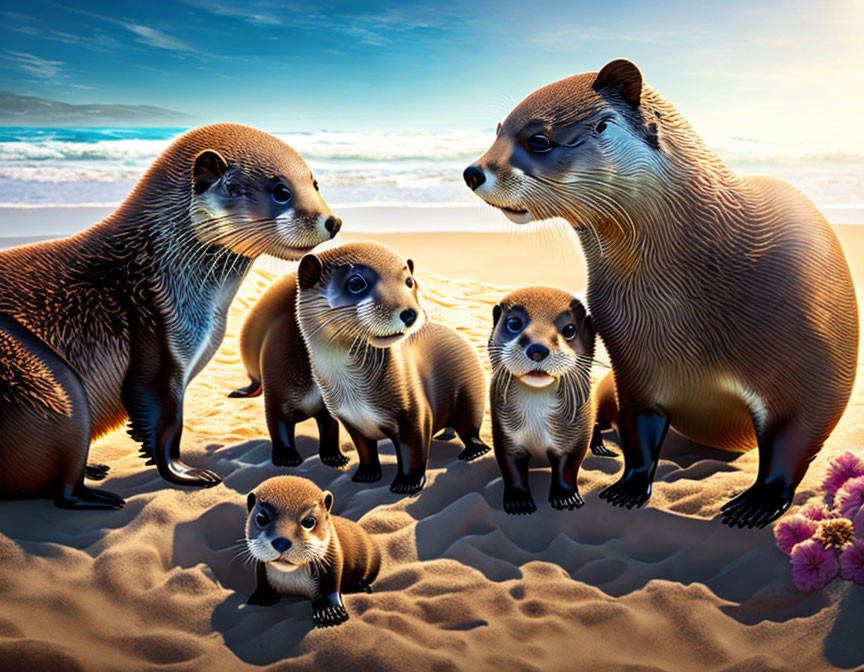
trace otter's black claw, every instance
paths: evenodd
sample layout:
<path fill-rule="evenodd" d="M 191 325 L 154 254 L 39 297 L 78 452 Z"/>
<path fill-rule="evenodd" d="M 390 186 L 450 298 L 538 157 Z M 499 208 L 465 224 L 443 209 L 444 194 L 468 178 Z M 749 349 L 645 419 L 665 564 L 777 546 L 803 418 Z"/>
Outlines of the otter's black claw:
<path fill-rule="evenodd" d="M 576 490 L 569 491 L 561 490 L 550 494 L 549 500 L 552 507 L 557 510 L 572 510 L 575 508 L 579 508 L 584 505 L 584 500 Z"/>
<path fill-rule="evenodd" d="M 650 497 L 652 486 L 650 480 L 638 472 L 634 472 L 624 476 L 616 483 L 602 491 L 599 496 L 611 504 L 617 506 L 625 507 L 629 509 L 635 507 L 640 508 Z"/>
<path fill-rule="evenodd" d="M 343 605 L 339 604 L 335 604 L 320 608 L 313 607 L 313 620 L 315 628 L 323 628 L 336 626 L 348 620 L 349 616 L 347 611 Z"/>
<path fill-rule="evenodd" d="M 491 448 L 478 439 L 471 439 L 465 446 L 458 456 L 458 459 L 464 461 L 472 461 L 480 457 L 490 451 Z"/>
<path fill-rule="evenodd" d="M 503 501 L 504 510 L 507 514 L 514 515 L 525 515 L 533 513 L 538 509 L 529 491 L 519 488 L 511 487 L 505 489 Z"/>
<path fill-rule="evenodd" d="M 722 522 L 730 527 L 745 528 L 756 528 L 760 529 L 777 518 L 785 512 L 791 504 L 791 499 L 770 491 L 767 487 L 755 485 L 722 507 L 723 516 Z"/>
<path fill-rule="evenodd" d="M 608 457 L 613 457 L 617 454 L 615 452 L 605 447 L 604 443 L 602 441 L 599 443 L 592 443 L 590 446 L 591 451 L 594 455 Z"/>
<path fill-rule="evenodd" d="M 320 460 L 322 464 L 334 468 L 340 468 L 345 466 L 350 462 L 349 458 L 340 452 L 336 452 L 334 453 L 328 453 L 320 454 Z"/>
<path fill-rule="evenodd" d="M 352 477 L 352 481 L 357 482 L 370 483 L 379 481 L 382 477 L 382 473 L 380 465 L 374 466 L 359 464 Z"/>
<path fill-rule="evenodd" d="M 424 487 L 426 483 L 426 475 L 422 472 L 411 472 L 408 474 L 398 474 L 391 484 L 390 491 L 396 494 L 409 495 L 414 495 L 419 493 Z"/>
<path fill-rule="evenodd" d="M 84 474 L 86 478 L 93 480 L 102 480 L 106 478 L 110 468 L 108 465 L 102 464 L 89 464 L 85 466 Z"/>

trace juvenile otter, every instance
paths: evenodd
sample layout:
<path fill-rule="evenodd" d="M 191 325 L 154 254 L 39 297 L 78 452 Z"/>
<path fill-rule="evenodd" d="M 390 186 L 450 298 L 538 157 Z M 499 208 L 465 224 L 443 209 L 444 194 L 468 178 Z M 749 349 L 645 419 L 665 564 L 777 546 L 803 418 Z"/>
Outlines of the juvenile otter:
<path fill-rule="evenodd" d="M 566 291 L 551 287 L 535 286 L 519 289 L 505 296 L 493 310 L 493 327 L 488 344 L 493 373 L 490 391 L 494 449 L 504 483 L 504 510 L 510 514 L 527 514 L 536 511 L 528 480 L 529 463 L 532 457 L 547 457 L 552 470 L 549 500 L 553 508 L 560 510 L 578 508 L 584 503 L 578 491 L 577 475 L 588 448 L 595 436 L 595 406 L 591 393 L 591 368 L 594 356 L 595 336 L 591 320 L 580 300 Z"/>
<path fill-rule="evenodd" d="M 669 425 L 695 441 L 732 451 L 758 446 L 760 466 L 755 485 L 723 507 L 725 523 L 740 527 L 762 527 L 786 511 L 809 464 L 841 417 L 855 379 L 858 337 L 857 305 L 848 266 L 834 232 L 812 202 L 792 186 L 773 178 L 737 176 L 707 147 L 672 106 L 644 83 L 639 69 L 629 61 L 617 59 L 597 73 L 577 75 L 542 88 L 521 102 L 502 124 L 491 148 L 463 174 L 468 186 L 517 223 L 562 216 L 577 230 L 588 264 L 588 309 L 611 357 L 620 407 L 618 424 L 625 460 L 624 476 L 600 495 L 617 506 L 640 506 L 649 498 L 660 447 Z"/>
<path fill-rule="evenodd" d="M 467 340 L 446 325 L 428 323 L 418 297 L 413 261 L 402 258 L 386 246 L 362 241 L 302 257 L 298 271 L 298 313 L 300 328 L 309 352 L 313 372 L 329 411 L 343 423 L 357 447 L 360 462 L 352 480 L 372 483 L 382 477 L 376 442 L 387 437 L 394 443 L 399 469 L 389 489 L 398 494 L 415 494 L 424 488 L 430 438 L 445 426 L 454 429 L 465 446 L 458 458 L 471 461 L 490 450 L 478 437 L 484 410 L 485 385 L 481 361 Z"/>
<path fill-rule="evenodd" d="M 368 533 L 356 522 L 331 514 L 333 494 L 322 490 L 309 480 L 292 476 L 278 476 L 267 480 L 247 496 L 246 547 L 256 562 L 256 588 L 248 604 L 267 606 L 277 603 L 281 594 L 307 596 L 312 602 L 315 627 L 337 626 L 350 617 L 342 601 L 342 592 L 370 591 L 380 567 L 380 552 Z"/>
<path fill-rule="evenodd" d="M 296 299 L 297 295 L 296 272 L 284 276 L 272 285 L 251 310 L 244 323 L 240 336 L 240 351 L 251 382 L 249 387 L 232 392 L 229 396 L 236 397 L 258 396 L 263 388 L 267 425 L 271 439 L 273 464 L 279 466 L 298 466 L 303 460 L 295 446 L 295 424 L 312 417 L 316 418 L 319 431 L 319 453 L 321 462 L 331 467 L 342 467 L 350 461 L 339 449 L 339 424 L 325 407 L 320 390 L 312 375 L 308 353 L 297 323 Z"/>
<path fill-rule="evenodd" d="M 293 260 L 335 234 L 340 224 L 323 201 L 307 165 L 295 151 L 269 134 L 242 126 L 222 124 L 195 129 L 181 136 L 156 160 L 118 209 L 97 225 L 68 238 L 0 251 L 0 313 L 6 314 L 0 348 L 4 381 L 24 381 L 24 385 L 8 385 L 0 399 L 0 496 L 30 497 L 53 493 L 58 505 L 76 507 L 119 506 L 123 500 L 84 487 L 82 478 L 89 442 L 122 424 L 129 417 L 131 435 L 143 445 L 142 452 L 166 480 L 181 485 L 213 486 L 220 480 L 213 472 L 184 465 L 179 456 L 184 392 L 189 381 L 205 366 L 223 338 L 228 307 L 256 256 L 266 253 Z M 56 402 L 50 411 L 33 406 L 33 391 L 52 377 L 57 381 Z M 52 458 L 35 456 L 45 451 L 41 437 L 52 437 Z M 79 426 L 76 434 L 68 427 L 70 419 Z M 22 350 L 28 353 L 26 361 L 18 361 Z"/>

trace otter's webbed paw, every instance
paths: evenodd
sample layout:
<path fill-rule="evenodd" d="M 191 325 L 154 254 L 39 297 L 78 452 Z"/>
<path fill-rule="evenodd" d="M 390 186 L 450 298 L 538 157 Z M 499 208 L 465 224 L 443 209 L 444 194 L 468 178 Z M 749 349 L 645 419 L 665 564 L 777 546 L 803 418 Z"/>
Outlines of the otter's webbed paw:
<path fill-rule="evenodd" d="M 391 484 L 390 491 L 396 494 L 409 495 L 414 495 L 419 493 L 424 487 L 426 483 L 426 477 L 424 471 L 411 471 L 407 474 L 398 474 Z"/>
<path fill-rule="evenodd" d="M 349 615 L 345 607 L 341 604 L 333 604 L 327 601 L 313 603 L 313 620 L 315 628 L 323 628 L 337 626 L 349 619 Z"/>
<path fill-rule="evenodd" d="M 125 500 L 117 495 L 107 491 L 94 489 L 79 485 L 73 492 L 59 496 L 55 499 L 55 503 L 59 508 L 76 509 L 107 510 L 114 510 L 122 508 L 125 504 Z"/>
<path fill-rule="evenodd" d="M 319 457 L 322 464 L 334 468 L 340 468 L 346 466 L 351 460 L 339 450 L 337 448 L 335 452 L 323 452 L 319 453 Z"/>
<path fill-rule="evenodd" d="M 790 506 L 794 492 L 785 496 L 769 486 L 758 483 L 723 506 L 722 511 L 723 515 L 722 522 L 730 527 L 745 528 L 757 528 L 761 529 L 784 513 Z"/>
<path fill-rule="evenodd" d="M 466 443 L 464 448 L 458 456 L 458 459 L 464 461 L 472 461 L 480 457 L 490 451 L 490 447 L 483 443 L 480 439 L 472 438 Z"/>
<path fill-rule="evenodd" d="M 601 438 L 599 441 L 592 441 L 590 445 L 590 449 L 593 454 L 599 456 L 609 457 L 613 457 L 617 454 L 606 447 Z"/>
<path fill-rule="evenodd" d="M 279 448 L 274 447 L 272 455 L 272 461 L 275 466 L 290 467 L 294 467 L 298 466 L 303 462 L 303 458 L 293 446 L 284 446 Z"/>
<path fill-rule="evenodd" d="M 580 508 L 585 502 L 577 490 L 569 490 L 562 488 L 553 488 L 550 492 L 549 497 L 549 501 L 552 507 L 557 510 L 572 510 L 575 508 Z"/>
<path fill-rule="evenodd" d="M 259 589 L 261 588 L 255 590 L 246 603 L 255 606 L 272 606 L 279 602 L 281 595 L 273 589 Z"/>
<path fill-rule="evenodd" d="M 357 482 L 370 483 L 379 481 L 382 477 L 382 473 L 380 464 L 374 465 L 365 465 L 361 463 L 359 464 L 352 477 L 352 481 Z"/>
<path fill-rule="evenodd" d="M 645 471 L 628 470 L 618 482 L 603 490 L 599 496 L 611 504 L 617 506 L 629 508 L 635 507 L 640 508 L 650 497 L 652 489 L 651 479 Z"/>
<path fill-rule="evenodd" d="M 537 509 L 535 502 L 530 492 L 522 488 L 510 486 L 505 488 L 503 500 L 503 504 L 505 512 L 512 515 L 525 515 L 534 513 Z"/>

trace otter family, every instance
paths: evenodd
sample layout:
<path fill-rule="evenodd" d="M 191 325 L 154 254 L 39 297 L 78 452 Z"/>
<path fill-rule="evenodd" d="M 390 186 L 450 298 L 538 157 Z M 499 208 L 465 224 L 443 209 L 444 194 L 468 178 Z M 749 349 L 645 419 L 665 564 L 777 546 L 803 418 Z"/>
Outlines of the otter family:
<path fill-rule="evenodd" d="M 232 396 L 263 396 L 274 464 L 287 470 L 302 463 L 293 437 L 296 422 L 316 418 L 321 462 L 338 469 L 349 463 L 339 446 L 339 424 L 347 430 L 360 458 L 352 477 L 359 487 L 382 478 L 377 441 L 392 441 L 398 460 L 391 491 L 416 496 L 425 486 L 431 438 L 446 427 L 460 437 L 463 461 L 479 459 L 491 449 L 479 437 L 487 399 L 491 409 L 493 446 L 504 484 L 503 509 L 515 515 L 537 511 L 528 478 L 529 460 L 543 458 L 552 468 L 549 507 L 570 510 L 582 506 L 577 473 L 588 449 L 604 455 L 600 431 L 613 426 L 620 437 L 625 470 L 600 496 L 615 506 L 638 507 L 648 501 L 664 438 L 669 427 L 699 443 L 730 451 L 759 450 L 755 484 L 723 506 L 723 522 L 734 527 L 763 527 L 786 511 L 804 474 L 846 408 L 857 370 L 858 308 L 848 266 L 832 228 L 807 197 L 781 180 L 737 176 L 707 147 L 674 108 L 646 84 L 635 64 L 619 59 L 599 70 L 559 81 L 527 96 L 500 125 L 492 147 L 463 173 L 474 194 L 518 224 L 561 216 L 579 235 L 588 266 L 587 301 L 553 287 L 525 287 L 503 297 L 489 318 L 492 381 L 486 381 L 479 355 L 457 331 L 427 320 L 412 261 L 371 242 L 312 250 L 337 235 L 342 225 L 318 193 L 318 184 L 300 155 L 265 132 L 228 123 L 186 132 L 158 158 L 119 208 L 102 222 L 69 238 L 0 251 L 0 497 L 51 497 L 60 507 L 108 509 L 124 505 L 121 496 L 85 485 L 85 477 L 104 477 L 104 469 L 86 463 L 91 441 L 125 423 L 145 458 L 172 484 L 209 487 L 221 482 L 217 474 L 182 463 L 183 393 L 223 340 L 228 308 L 255 259 L 263 254 L 299 262 L 298 271 L 279 280 L 250 312 L 240 338 L 249 385 Z M 310 596 L 316 625 L 334 625 L 348 618 L 339 591 L 368 589 L 378 572 L 379 552 L 358 525 L 332 515 L 333 496 L 300 479 L 282 478 L 250 493 L 247 541 L 259 564 L 255 603 L 273 603 L 280 592 Z M 613 372 L 593 390 L 590 372 L 597 334 L 609 353 Z"/>

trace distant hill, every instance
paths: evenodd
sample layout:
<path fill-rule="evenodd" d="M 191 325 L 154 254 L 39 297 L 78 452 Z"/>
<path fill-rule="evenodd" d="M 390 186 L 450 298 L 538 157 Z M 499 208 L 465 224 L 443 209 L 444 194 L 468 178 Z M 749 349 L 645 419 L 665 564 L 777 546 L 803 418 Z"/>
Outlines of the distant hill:
<path fill-rule="evenodd" d="M 35 97 L 17 95 L 7 91 L 0 91 L 0 125 L 11 126 L 94 126 L 133 125 L 156 126 L 185 125 L 194 119 L 189 115 L 163 108 L 148 105 L 72 104 Z"/>

